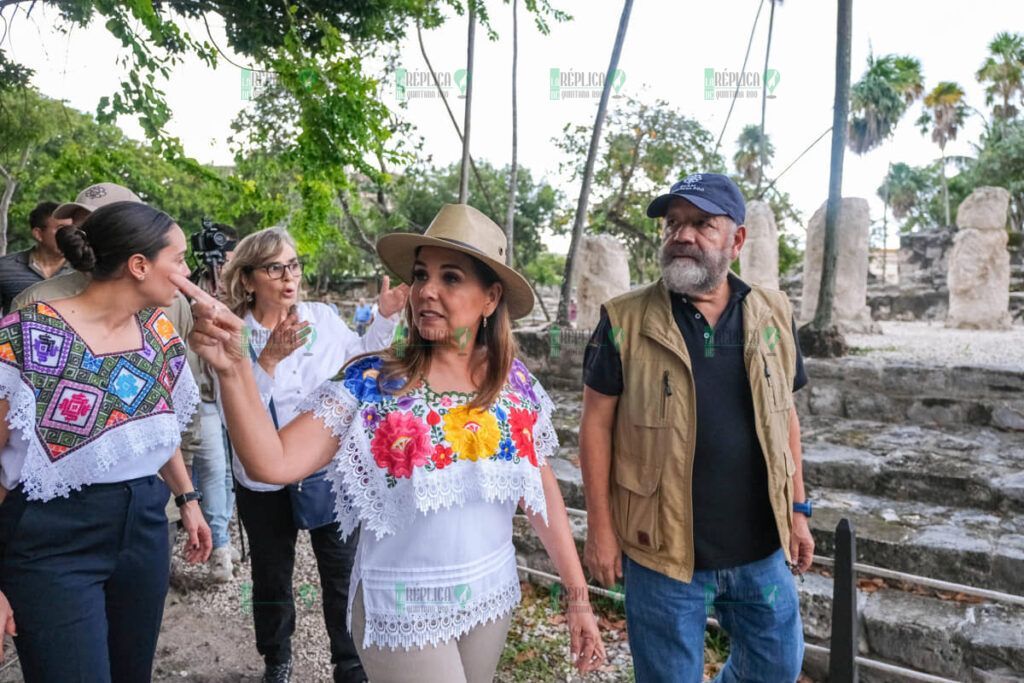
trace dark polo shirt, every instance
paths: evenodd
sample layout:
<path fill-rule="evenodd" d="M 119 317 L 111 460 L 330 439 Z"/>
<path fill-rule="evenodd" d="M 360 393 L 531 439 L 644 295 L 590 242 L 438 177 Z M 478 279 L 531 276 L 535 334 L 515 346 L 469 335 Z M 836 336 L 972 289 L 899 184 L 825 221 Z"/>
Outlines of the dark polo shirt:
<path fill-rule="evenodd" d="M 15 297 L 30 286 L 45 279 L 43 275 L 31 261 L 31 249 L 6 255 L 0 258 L 0 305 L 4 314 L 9 313 L 11 304 Z M 56 272 L 54 276 L 72 272 L 72 268 L 65 262 L 61 269 Z"/>
<path fill-rule="evenodd" d="M 715 327 L 709 326 L 701 313 L 682 295 L 671 293 L 672 313 L 689 352 L 696 395 L 696 437 L 692 484 L 695 566 L 698 570 L 724 569 L 763 559 L 779 548 L 779 539 L 769 499 L 767 469 L 756 431 L 753 401 L 744 361 L 742 301 L 751 290 L 742 280 L 729 273 L 730 299 Z M 610 322 L 604 309 L 586 350 L 584 361 L 584 381 L 587 386 L 605 395 L 620 395 L 623 390 L 621 356 L 610 340 Z M 806 385 L 807 378 L 801 353 L 797 346 L 794 391 Z"/>

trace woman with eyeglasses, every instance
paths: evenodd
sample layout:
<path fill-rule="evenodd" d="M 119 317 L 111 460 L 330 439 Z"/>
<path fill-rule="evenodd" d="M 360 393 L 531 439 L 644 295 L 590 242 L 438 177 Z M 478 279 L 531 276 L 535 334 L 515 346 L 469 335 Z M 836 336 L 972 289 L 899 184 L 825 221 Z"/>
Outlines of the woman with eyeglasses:
<path fill-rule="evenodd" d="M 385 348 L 390 344 L 399 312 L 403 309 L 409 292 L 406 284 L 391 290 L 385 277 L 379 300 L 380 314 L 362 337 L 353 332 L 329 305 L 301 301 L 302 268 L 293 239 L 283 228 L 270 228 L 247 236 L 238 243 L 233 260 L 223 269 L 225 304 L 245 322 L 244 354 L 250 359 L 263 404 L 280 428 L 296 417 L 298 404 L 355 355 Z M 253 480 L 235 455 L 233 460 L 239 516 L 249 536 L 251 551 L 252 603 L 257 649 L 265 663 L 264 681 L 289 681 L 291 673 L 291 636 L 295 627 L 295 608 L 292 589 L 297 530 L 308 529 L 320 576 L 323 610 L 329 638 L 335 682 L 365 681 L 359 658 L 345 623 L 349 581 L 356 545 L 354 537 L 343 544 L 333 514 L 334 498 L 322 471 L 286 488 Z"/>

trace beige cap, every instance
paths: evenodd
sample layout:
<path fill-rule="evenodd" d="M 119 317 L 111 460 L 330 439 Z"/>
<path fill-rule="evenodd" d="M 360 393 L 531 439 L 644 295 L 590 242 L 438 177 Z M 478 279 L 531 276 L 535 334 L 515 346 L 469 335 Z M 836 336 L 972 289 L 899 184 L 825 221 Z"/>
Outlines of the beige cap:
<path fill-rule="evenodd" d="M 101 207 L 115 202 L 128 201 L 142 203 L 140 197 L 126 187 L 113 183 L 99 183 L 90 186 L 80 192 L 75 201 L 62 204 L 53 212 L 53 217 L 58 219 L 71 218 L 77 210 L 81 209 L 90 213 Z"/>
<path fill-rule="evenodd" d="M 424 234 L 394 233 L 383 236 L 376 242 L 377 253 L 385 265 L 407 283 L 412 283 L 412 272 L 417 249 L 424 246 L 434 246 L 462 252 L 483 262 L 493 269 L 504 285 L 504 295 L 511 318 L 516 319 L 529 315 L 534 305 L 533 290 L 523 276 L 505 264 L 507 241 L 504 231 L 485 214 L 466 204 L 446 204 L 441 209 Z"/>

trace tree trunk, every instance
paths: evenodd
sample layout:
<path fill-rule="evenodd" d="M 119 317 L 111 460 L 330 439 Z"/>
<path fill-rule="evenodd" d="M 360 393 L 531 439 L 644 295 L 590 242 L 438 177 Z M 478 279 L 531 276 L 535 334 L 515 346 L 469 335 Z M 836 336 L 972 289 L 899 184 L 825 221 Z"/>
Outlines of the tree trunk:
<path fill-rule="evenodd" d="M 4 191 L 0 200 L 0 256 L 6 255 L 7 251 L 8 237 L 9 211 L 13 196 L 18 183 L 13 177 L 7 176 L 5 179 Z"/>
<path fill-rule="evenodd" d="M 811 334 L 800 334 L 801 344 L 809 355 L 842 355 L 845 351 L 845 341 L 833 323 L 833 309 L 838 241 L 837 232 L 841 202 L 842 179 L 849 107 L 852 0 L 838 0 L 836 63 L 836 73 L 829 190 L 826 212 L 822 272 L 815 317 L 808 327 Z"/>
<path fill-rule="evenodd" d="M 759 164 L 757 187 L 755 194 L 757 197 L 761 197 L 760 192 L 764 176 L 764 172 L 766 157 L 766 145 L 765 130 L 767 87 L 767 74 L 768 68 L 776 0 L 771 0 L 769 25 L 764 70 L 762 74 L 762 105 L 761 110 Z"/>
<path fill-rule="evenodd" d="M 422 37 L 421 23 L 417 19 L 417 36 L 421 53 L 427 66 L 440 98 L 443 103 L 461 144 L 465 145 L 465 138 L 455 118 L 447 98 L 428 57 Z M 487 205 L 490 216 L 497 217 L 498 215 L 491 201 L 490 195 L 481 178 L 472 156 L 468 155 L 469 163 L 482 197 Z"/>
<path fill-rule="evenodd" d="M 17 167 L 10 169 L 0 166 L 0 175 L 4 180 L 4 189 L 0 201 L 0 256 L 6 255 L 8 245 L 9 211 L 19 181 L 17 180 L 26 166 L 31 152 L 31 145 L 26 145 L 23 149 Z"/>
<path fill-rule="evenodd" d="M 466 203 L 468 199 L 468 180 L 469 176 L 470 136 L 472 97 L 473 75 L 474 42 L 476 17 L 475 0 L 468 0 L 469 12 L 467 48 L 467 61 L 465 113 L 464 117 L 462 158 L 460 168 L 459 203 Z"/>
<path fill-rule="evenodd" d="M 941 169 L 941 174 L 943 193 L 945 224 L 947 227 L 951 225 L 950 208 L 948 189 L 948 183 L 946 175 L 946 171 L 944 151 L 944 146 L 940 146 Z"/>
<path fill-rule="evenodd" d="M 581 241 L 587 210 L 591 183 L 601 137 L 601 133 L 610 95 L 612 80 L 618 64 L 631 12 L 632 0 L 625 0 L 605 80 L 582 178 L 582 183 L 575 216 L 571 241 L 565 267 L 557 317 L 557 324 L 566 327 L 570 324 L 568 311 L 572 290 L 572 282 L 575 266 L 575 261 Z"/>
<path fill-rule="evenodd" d="M 509 186 L 509 194 L 505 228 L 507 242 L 506 263 L 510 267 L 514 266 L 514 225 L 517 183 L 517 146 L 518 142 L 517 115 L 517 71 L 518 43 L 517 0 L 512 0 L 513 26 L 512 86 L 512 155 Z M 545 318 L 550 319 L 545 309 Z"/>

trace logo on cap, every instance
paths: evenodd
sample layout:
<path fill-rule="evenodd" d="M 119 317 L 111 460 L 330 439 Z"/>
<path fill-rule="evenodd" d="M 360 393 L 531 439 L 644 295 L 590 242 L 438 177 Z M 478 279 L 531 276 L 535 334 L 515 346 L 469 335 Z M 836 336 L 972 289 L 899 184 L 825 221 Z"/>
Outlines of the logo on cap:
<path fill-rule="evenodd" d="M 107 189 L 101 185 L 97 185 L 86 189 L 83 193 L 84 196 L 93 199 L 97 199 L 103 197 L 107 195 Z"/>

